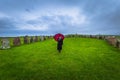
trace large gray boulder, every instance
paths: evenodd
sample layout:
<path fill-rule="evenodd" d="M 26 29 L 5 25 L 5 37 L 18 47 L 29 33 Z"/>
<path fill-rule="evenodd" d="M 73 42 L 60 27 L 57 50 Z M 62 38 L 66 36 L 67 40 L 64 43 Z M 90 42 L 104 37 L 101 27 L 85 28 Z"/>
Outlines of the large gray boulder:
<path fill-rule="evenodd" d="M 0 49 L 9 49 L 10 47 L 10 42 L 7 38 L 3 38 L 2 40 L 1 38 L 1 44 Z"/>

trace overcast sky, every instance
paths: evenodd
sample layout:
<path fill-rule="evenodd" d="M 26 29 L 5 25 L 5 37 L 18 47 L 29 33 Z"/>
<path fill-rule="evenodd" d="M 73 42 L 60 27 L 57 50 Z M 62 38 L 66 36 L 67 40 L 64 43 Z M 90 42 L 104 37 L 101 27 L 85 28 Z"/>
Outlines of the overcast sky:
<path fill-rule="evenodd" d="M 57 33 L 70 34 L 74 33 L 85 34 L 120 34 L 120 0 L 0 0 L 0 36 L 11 36 L 30 35 L 52 35 Z"/>

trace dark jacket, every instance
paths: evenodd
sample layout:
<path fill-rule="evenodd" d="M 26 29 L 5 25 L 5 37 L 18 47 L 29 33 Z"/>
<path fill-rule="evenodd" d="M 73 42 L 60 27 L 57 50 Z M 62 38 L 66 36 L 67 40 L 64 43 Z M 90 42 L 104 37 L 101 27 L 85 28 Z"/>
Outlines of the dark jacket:
<path fill-rule="evenodd" d="M 57 48 L 58 50 L 62 50 L 63 40 L 61 39 L 59 39 L 57 44 Z"/>

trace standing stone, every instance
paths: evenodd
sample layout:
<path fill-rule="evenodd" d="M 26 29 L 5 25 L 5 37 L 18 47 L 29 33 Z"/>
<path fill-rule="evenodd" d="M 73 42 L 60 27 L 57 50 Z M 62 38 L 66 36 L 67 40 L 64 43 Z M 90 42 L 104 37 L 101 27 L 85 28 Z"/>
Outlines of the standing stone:
<path fill-rule="evenodd" d="M 108 40 L 109 44 L 114 45 L 112 46 L 116 46 L 116 42 L 117 40 L 113 35 L 112 37 L 108 37 L 107 42 Z"/>
<path fill-rule="evenodd" d="M 44 35 L 44 40 L 46 40 L 46 37 Z"/>
<path fill-rule="evenodd" d="M 102 38 L 102 40 L 105 40 L 105 35 L 103 35 Z"/>
<path fill-rule="evenodd" d="M 38 41 L 38 37 L 36 36 L 35 35 L 34 42 L 37 42 Z"/>
<path fill-rule="evenodd" d="M 90 35 L 90 38 L 92 38 L 92 35 Z"/>
<path fill-rule="evenodd" d="M 100 35 L 102 36 L 99 36 L 99 39 L 105 40 L 105 36 L 104 35 Z"/>
<path fill-rule="evenodd" d="M 99 39 L 102 39 L 102 36 L 99 36 Z"/>
<path fill-rule="evenodd" d="M 44 41 L 44 37 L 42 35 L 40 38 L 40 41 Z"/>
<path fill-rule="evenodd" d="M 30 43 L 33 43 L 33 37 L 30 38 Z"/>
<path fill-rule="evenodd" d="M 10 47 L 10 41 L 6 38 L 5 38 L 1 40 L 1 49 L 9 49 Z"/>
<path fill-rule="evenodd" d="M 93 36 L 91 35 L 86 35 L 86 38 L 91 38 Z"/>
<path fill-rule="evenodd" d="M 120 48 L 120 40 L 118 38 L 116 42 L 116 47 L 119 48 Z"/>
<path fill-rule="evenodd" d="M 119 50 L 120 48 L 120 40 L 118 40 L 119 44 Z"/>
<path fill-rule="evenodd" d="M 24 44 L 28 44 L 29 43 L 28 36 L 25 36 L 24 39 Z"/>
<path fill-rule="evenodd" d="M 99 39 L 100 35 L 96 35 L 96 38 Z"/>
<path fill-rule="evenodd" d="M 18 46 L 22 43 L 21 42 L 19 37 L 15 37 L 17 38 L 14 38 L 13 42 L 14 46 Z"/>

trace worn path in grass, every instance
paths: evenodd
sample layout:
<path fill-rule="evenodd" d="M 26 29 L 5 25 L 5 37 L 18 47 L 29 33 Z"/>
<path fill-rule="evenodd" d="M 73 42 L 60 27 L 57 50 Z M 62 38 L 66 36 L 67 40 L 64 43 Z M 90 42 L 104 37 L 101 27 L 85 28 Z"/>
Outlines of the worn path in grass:
<path fill-rule="evenodd" d="M 22 45 L 18 47 L 12 47 L 11 49 L 5 50 L 0 50 L 0 80 L 120 80 L 120 50 L 117 49 L 107 43 L 106 41 L 94 39 L 84 38 L 66 38 L 64 41 L 63 49 L 60 55 L 56 49 L 56 42 L 53 40 L 49 40 L 41 42 L 34 43 L 26 45 Z"/>

